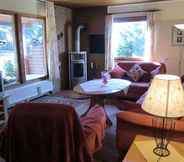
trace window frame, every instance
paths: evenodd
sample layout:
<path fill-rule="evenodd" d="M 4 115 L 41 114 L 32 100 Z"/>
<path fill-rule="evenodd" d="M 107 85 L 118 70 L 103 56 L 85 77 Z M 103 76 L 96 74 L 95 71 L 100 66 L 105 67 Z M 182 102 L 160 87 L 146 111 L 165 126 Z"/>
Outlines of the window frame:
<path fill-rule="evenodd" d="M 140 15 L 138 16 L 127 16 L 125 17 L 121 16 L 113 17 L 113 23 L 133 22 L 146 21 L 147 23 L 147 16 L 145 15 Z M 128 57 L 120 56 L 118 57 L 117 55 L 115 58 L 114 56 L 114 61 L 115 63 L 121 61 L 142 61 L 144 60 L 144 56 L 142 57 L 136 57 L 138 56 L 132 57 Z"/>
<path fill-rule="evenodd" d="M 16 83 L 12 83 L 5 85 L 4 84 L 5 89 L 9 89 L 13 87 L 16 87 L 20 85 L 34 82 L 48 79 L 49 76 L 48 71 L 48 64 L 47 45 L 47 29 L 46 20 L 46 16 L 34 15 L 36 14 L 18 13 L 13 11 L 1 10 L 0 8 L 0 14 L 3 14 L 13 16 L 14 23 L 15 37 L 16 52 L 17 64 L 17 79 Z M 39 19 L 43 20 L 44 30 L 44 57 L 45 69 L 46 75 L 35 79 L 30 80 L 26 80 L 25 68 L 24 61 L 23 41 L 22 36 L 22 28 L 21 19 L 22 17 Z"/>
<path fill-rule="evenodd" d="M 20 72 L 22 76 L 22 81 L 23 83 L 28 82 L 28 83 L 34 81 L 39 80 L 37 81 L 42 80 L 49 78 L 48 77 L 48 66 L 47 49 L 47 39 L 46 34 L 47 36 L 46 31 L 46 17 L 42 16 L 40 16 L 29 14 L 19 14 L 18 17 L 18 24 L 19 22 L 18 26 L 19 38 L 19 42 L 21 42 L 21 45 L 19 45 L 20 51 L 20 58 L 21 56 L 20 63 L 22 64 L 22 68 L 20 68 L 21 72 Z M 46 75 L 35 79 L 30 80 L 26 80 L 25 68 L 24 59 L 23 41 L 22 35 L 23 36 L 22 30 L 22 26 L 21 19 L 22 17 L 29 18 L 39 19 L 43 20 L 44 28 L 44 57 L 46 65 L 45 67 Z"/>
<path fill-rule="evenodd" d="M 16 78 L 16 82 L 14 83 L 4 84 L 4 88 L 6 89 L 6 87 L 10 87 L 15 85 L 19 85 L 21 81 L 20 80 L 21 77 L 20 77 L 19 58 L 19 51 L 18 47 L 17 34 L 16 15 L 14 12 L 8 11 L 0 10 L 0 14 L 5 15 L 7 15 L 12 16 L 13 20 L 14 30 L 14 34 L 15 38 L 14 38 L 16 50 L 16 57 L 17 67 L 16 71 L 17 69 L 16 74 L 17 74 Z"/>

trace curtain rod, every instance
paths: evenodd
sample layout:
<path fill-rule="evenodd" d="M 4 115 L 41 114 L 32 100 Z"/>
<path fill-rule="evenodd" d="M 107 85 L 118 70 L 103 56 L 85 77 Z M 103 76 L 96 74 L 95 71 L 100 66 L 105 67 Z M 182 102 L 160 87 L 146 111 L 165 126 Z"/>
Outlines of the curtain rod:
<path fill-rule="evenodd" d="M 142 13 L 147 12 L 158 12 L 162 10 L 159 9 L 151 9 L 153 10 L 149 10 L 135 11 L 124 12 L 112 13 L 106 15 L 110 15 L 123 14 L 135 13 L 139 13 L 144 12 Z"/>

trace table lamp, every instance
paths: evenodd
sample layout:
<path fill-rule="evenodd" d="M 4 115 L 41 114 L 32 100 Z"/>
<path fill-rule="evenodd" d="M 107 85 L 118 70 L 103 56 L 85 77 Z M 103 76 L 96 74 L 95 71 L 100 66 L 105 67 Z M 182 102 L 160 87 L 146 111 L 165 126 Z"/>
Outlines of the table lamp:
<path fill-rule="evenodd" d="M 184 24 L 176 24 L 175 26 L 177 29 L 184 30 Z"/>
<path fill-rule="evenodd" d="M 153 150 L 153 152 L 157 155 L 161 157 L 165 157 L 169 155 L 171 153 L 168 149 L 169 139 L 170 133 L 174 131 L 175 127 L 174 117 L 175 118 L 176 118 L 184 116 L 184 93 L 180 78 L 178 76 L 172 75 L 168 75 L 165 74 L 161 75 L 156 75 L 153 80 L 144 101 L 142 105 L 142 109 L 148 113 L 158 117 L 153 121 L 153 127 L 155 127 L 154 138 L 155 136 L 156 146 Z"/>

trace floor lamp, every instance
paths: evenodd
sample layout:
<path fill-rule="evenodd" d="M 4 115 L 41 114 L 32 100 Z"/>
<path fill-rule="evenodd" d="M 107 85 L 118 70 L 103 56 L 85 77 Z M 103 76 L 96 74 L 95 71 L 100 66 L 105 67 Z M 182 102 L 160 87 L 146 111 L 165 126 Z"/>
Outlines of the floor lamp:
<path fill-rule="evenodd" d="M 144 101 L 142 105 L 143 110 L 155 116 L 157 116 L 153 122 L 153 126 L 155 129 L 154 135 L 156 143 L 156 147 L 153 150 L 154 153 L 160 157 L 164 157 L 169 156 L 170 152 L 168 149 L 169 139 L 170 135 L 171 137 L 171 132 L 173 132 L 175 128 L 175 125 L 174 118 L 176 118 L 184 116 L 184 93 L 180 77 L 172 75 L 168 75 L 164 74 L 166 75 L 156 75 L 153 80 Z"/>

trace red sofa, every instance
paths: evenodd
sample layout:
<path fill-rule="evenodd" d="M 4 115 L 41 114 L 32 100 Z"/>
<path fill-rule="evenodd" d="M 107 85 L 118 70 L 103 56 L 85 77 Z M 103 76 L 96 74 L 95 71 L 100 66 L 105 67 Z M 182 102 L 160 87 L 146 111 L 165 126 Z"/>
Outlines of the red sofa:
<path fill-rule="evenodd" d="M 125 70 L 128 71 L 136 64 L 138 64 L 143 70 L 147 72 L 148 73 L 144 74 L 138 82 L 133 82 L 132 80 L 132 83 L 129 88 L 127 94 L 124 94 L 124 92 L 120 92 L 120 93 L 114 95 L 114 97 L 118 98 L 122 98 L 124 99 L 136 101 L 141 96 L 148 90 L 150 83 L 151 80 L 153 76 L 151 74 L 152 71 L 158 68 L 158 71 L 156 71 L 155 75 L 158 74 L 162 74 L 166 73 L 166 67 L 164 63 L 153 62 L 137 61 L 121 61 L 116 64 Z M 129 80 L 131 79 L 127 77 L 129 76 L 125 76 L 121 78 L 124 79 Z"/>
<path fill-rule="evenodd" d="M 153 132 L 155 131 L 152 125 L 152 120 L 156 118 L 156 117 L 153 116 L 146 113 L 142 110 L 141 105 L 134 103 L 136 102 L 126 101 L 122 101 L 123 106 L 125 107 L 127 111 L 123 111 L 117 114 L 117 120 L 116 139 L 116 145 L 120 155 L 127 152 L 130 146 L 137 134 L 148 136 L 153 136 Z M 174 121 L 176 122 L 175 131 L 172 135 L 171 139 L 177 141 L 184 142 L 184 118 L 179 118 Z"/>

